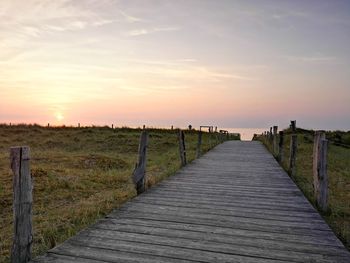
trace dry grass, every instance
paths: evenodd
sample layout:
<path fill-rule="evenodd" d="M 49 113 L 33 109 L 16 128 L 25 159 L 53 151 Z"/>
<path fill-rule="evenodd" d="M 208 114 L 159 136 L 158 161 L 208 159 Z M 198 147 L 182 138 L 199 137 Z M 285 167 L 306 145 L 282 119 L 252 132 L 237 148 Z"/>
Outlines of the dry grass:
<path fill-rule="evenodd" d="M 0 125 L 0 225 L 1 229 L 0 238 L 0 262 L 8 262 L 13 231 L 12 218 L 12 176 L 9 166 L 9 147 L 17 145 L 28 145 L 31 149 L 31 172 L 34 183 L 34 206 L 33 210 L 34 240 L 33 254 L 38 255 L 60 243 L 95 221 L 134 196 L 135 192 L 131 177 L 137 156 L 140 129 L 131 129 L 127 128 L 111 129 L 107 127 L 81 128 L 46 128 L 35 125 L 31 126 L 25 125 L 12 126 Z M 180 166 L 178 144 L 176 131 L 153 129 L 149 131 L 149 139 L 147 171 L 147 186 L 150 187 L 168 176 L 173 175 Z M 195 157 L 197 133 L 186 131 L 186 140 L 188 160 L 192 161 Z M 203 133 L 203 152 L 207 151 L 218 143 L 212 135 Z"/>
<path fill-rule="evenodd" d="M 328 150 L 328 160 L 329 194 L 329 211 L 321 214 L 336 234 L 343 242 L 346 247 L 350 250 L 350 148 L 338 146 L 330 142 Z M 297 168 L 296 176 L 293 178 L 295 182 L 312 204 L 316 207 L 315 199 L 313 193 L 312 161 L 313 141 L 313 132 L 305 130 L 298 129 L 298 137 L 297 160 L 296 164 Z M 287 170 L 289 165 L 290 130 L 285 130 L 284 156 L 285 156 L 282 166 Z M 350 134 L 344 132 L 340 141 L 345 146 Z M 269 150 L 273 150 L 271 144 L 263 138 L 259 136 L 259 140 L 263 141 Z M 327 139 L 333 139 L 338 132 L 326 132 Z"/>

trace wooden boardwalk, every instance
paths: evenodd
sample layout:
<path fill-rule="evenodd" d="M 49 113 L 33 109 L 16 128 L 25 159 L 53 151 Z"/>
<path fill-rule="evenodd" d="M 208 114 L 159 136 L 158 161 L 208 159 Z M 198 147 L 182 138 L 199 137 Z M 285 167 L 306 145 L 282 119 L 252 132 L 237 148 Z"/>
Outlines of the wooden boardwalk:
<path fill-rule="evenodd" d="M 173 176 L 141 195 L 128 202 L 120 209 L 114 211 L 108 216 L 34 261 L 39 262 L 171 262 L 303 262 L 350 262 L 350 254 L 336 237 L 321 217 L 309 203 L 292 181 L 275 160 L 259 142 L 228 141 L 220 145 Z"/>

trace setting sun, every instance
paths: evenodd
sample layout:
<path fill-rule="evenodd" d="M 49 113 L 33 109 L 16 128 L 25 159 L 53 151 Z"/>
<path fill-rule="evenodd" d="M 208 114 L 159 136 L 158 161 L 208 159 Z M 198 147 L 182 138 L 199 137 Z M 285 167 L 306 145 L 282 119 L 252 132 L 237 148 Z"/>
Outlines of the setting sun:
<path fill-rule="evenodd" d="M 64 118 L 65 117 L 61 114 L 63 113 L 57 112 L 55 115 L 56 120 L 58 121 L 62 121 Z"/>

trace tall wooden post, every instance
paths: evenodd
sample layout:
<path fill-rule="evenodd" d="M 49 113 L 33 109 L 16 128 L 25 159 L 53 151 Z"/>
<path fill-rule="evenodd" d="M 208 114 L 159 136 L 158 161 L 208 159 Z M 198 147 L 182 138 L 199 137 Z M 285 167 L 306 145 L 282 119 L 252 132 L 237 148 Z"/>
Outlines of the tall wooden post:
<path fill-rule="evenodd" d="M 11 147 L 10 152 L 11 168 L 13 172 L 13 198 L 14 228 L 14 237 L 11 256 L 11 263 L 23 263 L 31 260 L 31 254 L 33 239 L 32 216 L 32 204 L 33 200 L 32 193 L 33 186 L 30 171 L 30 151 L 29 147 L 26 146 L 22 147 Z"/>
<path fill-rule="evenodd" d="M 184 132 L 181 130 L 179 130 L 178 139 L 179 137 L 179 149 L 181 164 L 181 166 L 185 166 L 187 164 L 186 155 L 185 138 Z"/>
<path fill-rule="evenodd" d="M 146 175 L 146 157 L 148 141 L 148 135 L 147 131 L 143 130 L 141 134 L 138 152 L 138 161 L 136 164 L 133 174 L 133 180 L 136 188 L 137 194 L 140 194 L 145 191 Z"/>
<path fill-rule="evenodd" d="M 297 132 L 296 131 L 296 120 L 292 120 L 290 126 L 292 134 L 293 133 Z"/>
<path fill-rule="evenodd" d="M 278 153 L 277 158 L 280 163 L 284 162 L 283 161 L 284 155 L 284 133 L 283 131 L 279 131 L 279 138 L 278 149 Z"/>
<path fill-rule="evenodd" d="M 278 148 L 277 136 L 278 126 L 273 126 L 273 152 L 276 156 L 278 149 L 277 146 Z"/>
<path fill-rule="evenodd" d="M 320 140 L 326 139 L 325 138 L 325 132 L 321 130 L 317 130 L 319 131 L 315 131 L 314 137 L 313 152 L 313 181 L 314 191 L 315 190 L 318 184 L 318 175 L 317 177 L 318 171 L 318 162 L 319 144 Z"/>
<path fill-rule="evenodd" d="M 290 147 L 290 151 L 289 168 L 289 172 L 292 177 L 295 177 L 296 173 L 296 161 L 297 143 L 297 134 L 292 134 L 291 136 Z"/>
<path fill-rule="evenodd" d="M 328 193 L 328 186 L 327 163 L 327 154 L 328 142 L 325 137 L 325 131 L 316 131 L 314 136 L 313 159 L 313 176 L 314 194 L 318 207 L 323 211 L 327 211 Z"/>
<path fill-rule="evenodd" d="M 327 211 L 328 203 L 328 184 L 327 163 L 328 140 L 324 139 L 321 139 L 319 143 L 318 162 L 318 176 L 317 199 L 317 204 L 322 211 Z"/>
<path fill-rule="evenodd" d="M 198 140 L 197 145 L 196 158 L 199 158 L 201 155 L 201 151 L 202 137 L 202 133 L 200 130 L 198 133 Z"/>

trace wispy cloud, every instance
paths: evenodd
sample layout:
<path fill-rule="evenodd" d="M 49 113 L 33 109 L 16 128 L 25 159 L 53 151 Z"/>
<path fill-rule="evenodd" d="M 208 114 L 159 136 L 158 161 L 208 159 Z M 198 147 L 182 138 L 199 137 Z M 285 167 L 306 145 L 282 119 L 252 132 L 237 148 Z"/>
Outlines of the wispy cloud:
<path fill-rule="evenodd" d="M 141 29 L 131 30 L 126 33 L 127 36 L 137 36 L 146 35 L 159 32 L 164 32 L 179 31 L 180 29 L 180 27 L 154 27 L 156 28 L 146 29 L 145 28 Z"/>
<path fill-rule="evenodd" d="M 132 16 L 121 10 L 119 10 L 119 12 L 124 18 L 127 22 L 132 23 L 144 21 L 143 19 L 133 16 Z"/>
<path fill-rule="evenodd" d="M 337 58 L 333 56 L 324 56 L 318 55 L 320 56 L 288 56 L 282 57 L 290 61 L 296 62 L 313 63 L 319 63 L 334 62 L 338 59 Z"/>

